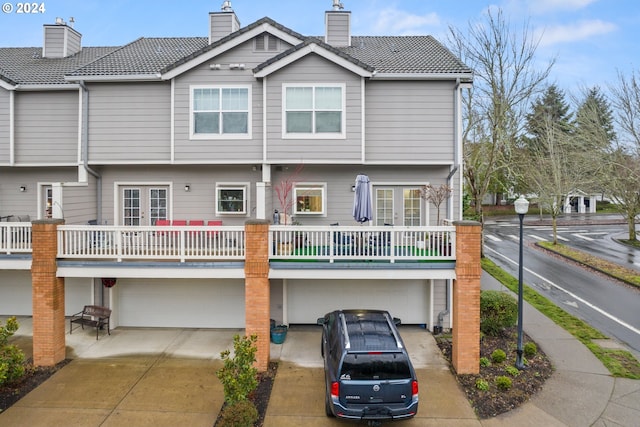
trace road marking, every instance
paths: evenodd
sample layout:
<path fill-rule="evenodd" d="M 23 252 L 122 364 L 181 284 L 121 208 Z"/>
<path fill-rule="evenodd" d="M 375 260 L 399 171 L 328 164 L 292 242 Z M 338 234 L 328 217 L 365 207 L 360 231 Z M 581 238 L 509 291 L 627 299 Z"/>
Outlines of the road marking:
<path fill-rule="evenodd" d="M 530 234 L 529 235 L 530 237 L 539 241 L 547 241 L 547 239 L 536 235 Z"/>
<path fill-rule="evenodd" d="M 484 236 L 488 238 L 488 239 L 493 241 L 496 242 L 501 242 L 502 240 L 495 236 L 488 234 Z"/>
<path fill-rule="evenodd" d="M 551 286 L 565 293 L 574 299 L 586 305 L 592 309 L 608 318 L 638 335 L 640 335 L 640 329 L 636 328 L 629 324 L 619 319 L 600 308 L 569 291 L 556 284 L 537 273 L 525 267 L 522 269 L 542 280 Z M 485 247 L 485 249 L 505 259 L 509 262 L 517 266 L 518 262 L 512 260 L 508 257 L 491 248 Z"/>
<path fill-rule="evenodd" d="M 566 241 L 570 241 L 569 239 L 559 235 L 556 236 L 558 240 Z"/>
<path fill-rule="evenodd" d="M 571 235 L 588 241 L 592 241 L 595 240 L 582 234 L 576 233 Z"/>

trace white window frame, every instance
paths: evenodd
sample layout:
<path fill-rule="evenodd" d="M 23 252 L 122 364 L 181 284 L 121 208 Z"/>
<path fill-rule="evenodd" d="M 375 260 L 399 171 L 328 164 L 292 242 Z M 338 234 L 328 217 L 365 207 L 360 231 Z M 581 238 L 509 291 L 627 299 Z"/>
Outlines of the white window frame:
<path fill-rule="evenodd" d="M 343 83 L 287 83 L 282 85 L 282 139 L 346 139 L 346 85 Z M 341 110 L 342 114 L 341 121 L 341 128 L 340 132 L 330 133 L 332 132 L 315 133 L 315 107 L 312 107 L 312 131 L 308 133 L 287 133 L 287 100 L 286 96 L 287 88 L 300 87 L 312 88 L 315 101 L 315 89 L 320 87 L 337 88 L 341 88 Z"/>
<path fill-rule="evenodd" d="M 251 139 L 252 135 L 252 85 L 189 85 L 189 114 L 190 140 L 209 140 L 222 139 L 226 140 L 231 139 Z M 195 112 L 194 107 L 194 91 L 198 89 L 247 89 L 248 102 L 247 107 L 247 133 L 222 133 L 222 122 L 220 122 L 220 133 L 195 133 L 195 123 L 194 116 Z"/>
<path fill-rule="evenodd" d="M 240 183 L 221 182 L 216 184 L 215 189 L 215 209 L 216 215 L 229 215 L 248 216 L 249 209 L 248 208 L 250 203 L 249 183 L 244 182 Z M 220 202 L 222 202 L 220 195 L 220 191 L 224 190 L 241 190 L 243 193 L 243 207 L 242 211 L 226 211 L 220 209 Z"/>
<path fill-rule="evenodd" d="M 295 184 L 293 191 L 293 216 L 326 216 L 327 208 L 327 200 L 326 183 L 308 182 L 300 182 Z M 298 192 L 310 191 L 308 190 L 320 190 L 322 199 L 321 204 L 321 211 L 308 211 L 298 210 Z"/>

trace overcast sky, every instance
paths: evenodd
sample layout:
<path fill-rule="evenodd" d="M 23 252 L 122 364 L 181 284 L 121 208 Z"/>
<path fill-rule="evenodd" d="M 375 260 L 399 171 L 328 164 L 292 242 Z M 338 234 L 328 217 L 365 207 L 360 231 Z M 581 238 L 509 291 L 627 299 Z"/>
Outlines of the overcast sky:
<path fill-rule="evenodd" d="M 617 70 L 627 74 L 640 68 L 640 1 L 635 0 L 459 0 L 342 0 L 345 9 L 352 12 L 352 35 L 432 35 L 445 43 L 449 26 L 466 29 L 470 22 L 480 22 L 488 7 L 500 7 L 513 25 L 519 25 L 528 20 L 532 31 L 541 39 L 538 51 L 540 64 L 555 56 L 557 62 L 552 72 L 552 80 L 567 92 L 575 92 L 581 87 L 601 86 L 605 90 L 608 83 L 615 83 Z M 58 16 L 68 22 L 74 17 L 74 28 L 83 35 L 82 46 L 106 46 L 123 45 L 141 37 L 208 36 L 208 12 L 221 10 L 222 0 L 184 0 L 176 1 L 154 0 L 49 0 L 35 3 L 45 6 L 36 13 L 18 13 L 20 2 L 0 0 L 3 11 L 0 15 L 0 47 L 23 47 L 42 46 L 42 24 L 52 24 Z M 333 0 L 231 0 L 232 6 L 243 27 L 266 16 L 304 35 L 324 35 L 324 12 L 331 9 Z"/>

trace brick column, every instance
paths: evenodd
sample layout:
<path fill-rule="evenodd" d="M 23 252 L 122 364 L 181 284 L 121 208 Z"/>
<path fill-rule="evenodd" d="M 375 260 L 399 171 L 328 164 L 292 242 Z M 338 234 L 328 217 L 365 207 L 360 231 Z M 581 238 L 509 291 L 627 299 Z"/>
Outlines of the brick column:
<path fill-rule="evenodd" d="M 255 366 L 260 371 L 267 371 L 270 357 L 270 295 L 268 247 L 269 237 L 269 222 L 265 220 L 250 220 L 245 223 L 245 239 L 246 243 L 245 256 L 245 330 L 247 336 L 254 334 L 258 335 L 256 360 Z"/>
<path fill-rule="evenodd" d="M 480 261 L 481 253 L 481 224 L 474 221 L 460 221 L 453 223 L 456 227 L 456 279 L 453 285 L 453 324 L 452 361 L 454 368 L 458 374 L 474 374 L 479 373 L 480 343 L 480 293 L 481 265 Z"/>
<path fill-rule="evenodd" d="M 56 278 L 57 264 L 56 260 L 57 250 L 57 226 L 64 224 L 64 220 L 55 219 L 51 220 L 32 220 L 32 283 L 33 347 L 33 358 L 35 366 L 52 366 L 65 359 L 65 299 L 64 278 Z"/>

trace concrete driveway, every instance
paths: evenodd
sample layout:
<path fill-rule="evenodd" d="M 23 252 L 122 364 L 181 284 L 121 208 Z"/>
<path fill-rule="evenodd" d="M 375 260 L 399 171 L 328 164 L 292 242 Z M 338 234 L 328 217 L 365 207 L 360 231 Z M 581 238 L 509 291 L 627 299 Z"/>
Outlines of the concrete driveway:
<path fill-rule="evenodd" d="M 67 355 L 72 361 L 40 386 L 0 415 L 0 426 L 64 427 L 171 426 L 213 426 L 223 402 L 222 387 L 214 372 L 221 367 L 220 352 L 233 347 L 233 336 L 244 330 L 208 329 L 116 328 L 111 336 L 103 335 L 96 341 L 94 332 L 88 330 L 67 334 Z M 327 418 L 324 411 L 324 392 L 323 363 L 320 353 L 321 328 L 317 326 L 295 326 L 289 330 L 283 345 L 271 344 L 271 358 L 280 362 L 265 420 L 265 427 L 308 426 L 345 426 L 344 422 Z M 420 387 L 420 407 L 417 417 L 397 424 L 409 426 L 434 426 L 439 425 L 474 426 L 480 425 L 439 351 L 431 334 L 419 327 L 401 326 L 400 331 L 417 371 Z M 31 318 L 19 318 L 21 326 L 14 341 L 30 355 Z"/>

